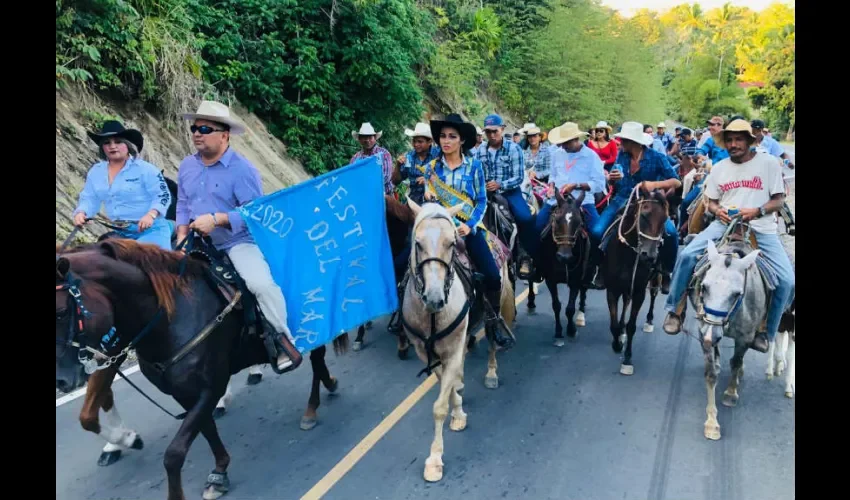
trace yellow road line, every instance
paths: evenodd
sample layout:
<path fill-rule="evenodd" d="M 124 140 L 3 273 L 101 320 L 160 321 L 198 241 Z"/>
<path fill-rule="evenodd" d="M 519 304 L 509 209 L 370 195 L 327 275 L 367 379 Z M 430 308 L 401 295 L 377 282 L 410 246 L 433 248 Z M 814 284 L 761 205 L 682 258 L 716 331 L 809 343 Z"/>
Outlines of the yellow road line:
<path fill-rule="evenodd" d="M 366 436 L 300 499 L 307 500 L 320 499 L 341 479 L 420 401 L 437 383 L 437 375 L 431 374 Z M 514 299 L 517 306 L 528 297 L 528 288 Z M 481 340 L 484 335 L 484 327 L 475 334 L 476 340 Z"/>

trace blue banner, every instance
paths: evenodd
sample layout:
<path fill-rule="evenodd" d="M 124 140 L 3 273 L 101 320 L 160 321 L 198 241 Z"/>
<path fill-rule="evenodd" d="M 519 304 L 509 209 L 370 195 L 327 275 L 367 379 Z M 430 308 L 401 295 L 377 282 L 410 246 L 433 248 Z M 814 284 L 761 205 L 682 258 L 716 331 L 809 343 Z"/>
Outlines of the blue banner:
<path fill-rule="evenodd" d="M 256 199 L 240 208 L 246 225 L 269 264 L 275 281 L 283 291 L 287 306 L 287 322 L 299 351 L 304 353 L 326 344 L 341 334 L 379 316 L 390 313 L 398 307 L 392 256 L 387 229 L 381 165 L 376 155 L 321 176 Z"/>

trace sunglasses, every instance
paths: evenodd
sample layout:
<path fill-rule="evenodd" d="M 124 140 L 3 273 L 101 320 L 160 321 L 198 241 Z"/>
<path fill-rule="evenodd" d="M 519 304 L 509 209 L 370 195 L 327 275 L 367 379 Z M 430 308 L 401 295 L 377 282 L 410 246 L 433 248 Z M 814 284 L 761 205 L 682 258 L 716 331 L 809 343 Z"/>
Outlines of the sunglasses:
<path fill-rule="evenodd" d="M 207 135 L 216 132 L 223 132 L 227 130 L 222 129 L 216 129 L 210 126 L 204 125 L 201 126 L 191 125 L 190 130 L 193 134 L 197 132 L 203 135 Z"/>

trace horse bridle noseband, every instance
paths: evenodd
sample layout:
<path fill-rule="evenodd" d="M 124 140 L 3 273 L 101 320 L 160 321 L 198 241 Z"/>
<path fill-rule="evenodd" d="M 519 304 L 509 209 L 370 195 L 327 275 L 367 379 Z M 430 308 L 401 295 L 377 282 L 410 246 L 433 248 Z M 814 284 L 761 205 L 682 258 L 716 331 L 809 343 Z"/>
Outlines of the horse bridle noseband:
<path fill-rule="evenodd" d="M 454 280 L 455 274 L 453 265 L 456 255 L 456 240 L 451 242 L 451 256 L 448 262 L 438 257 L 429 257 L 421 261 L 418 260 L 418 251 L 413 252 L 415 262 L 415 267 L 412 261 L 410 264 L 410 272 L 414 282 L 414 289 L 421 299 L 425 302 L 424 291 L 425 286 L 423 272 L 423 266 L 430 262 L 437 262 L 445 266 L 447 274 L 444 284 L 444 294 L 447 301 Z M 454 225 L 452 220 L 443 216 L 436 216 L 430 218 L 444 220 Z M 415 246 L 415 240 L 410 243 Z"/>

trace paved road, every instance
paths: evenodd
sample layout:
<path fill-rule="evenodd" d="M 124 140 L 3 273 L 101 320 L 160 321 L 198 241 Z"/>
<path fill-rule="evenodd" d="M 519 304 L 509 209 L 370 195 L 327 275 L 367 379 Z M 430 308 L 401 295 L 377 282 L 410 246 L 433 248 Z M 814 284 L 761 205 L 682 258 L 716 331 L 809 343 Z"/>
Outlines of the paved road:
<path fill-rule="evenodd" d="M 534 315 L 521 303 L 516 332 L 521 343 L 501 358 L 501 387 L 495 391 L 483 388 L 487 352 L 482 348 L 468 356 L 464 405 L 469 417 L 468 429 L 458 434 L 445 429 L 445 477 L 440 484 L 426 484 L 421 477 L 433 434 L 431 408 L 437 392 L 432 389 L 327 493 L 326 498 L 422 499 L 473 498 L 712 500 L 793 499 L 795 484 L 795 402 L 783 397 L 783 381 L 765 379 L 766 355 L 750 351 L 738 408 L 719 407 L 722 441 L 708 442 L 702 434 L 706 400 L 701 350 L 695 340 L 683 334 L 672 338 L 661 331 L 662 303 L 656 305 L 655 334 L 637 333 L 634 357 L 635 374 L 629 378 L 618 374 L 619 357 L 611 351 L 603 292 L 590 291 L 587 327 L 580 329 L 579 340 L 560 349 L 552 346 L 553 320 L 548 294 L 542 286 Z M 341 380 L 339 394 L 329 398 L 324 391 L 319 424 L 312 432 L 300 431 L 297 424 L 308 394 L 310 370 L 303 369 L 279 378 L 269 370 L 260 386 L 244 386 L 245 373 L 234 377 L 235 397 L 228 414 L 217 423 L 231 457 L 232 499 L 299 499 L 423 381 L 414 376 L 421 367 L 419 360 L 397 360 L 394 339 L 385 332 L 385 321 L 376 321 L 363 351 L 329 359 L 330 371 Z M 81 398 L 56 408 L 56 499 L 148 499 L 165 497 L 164 451 L 178 425 L 145 401 L 122 381 L 115 384 L 118 410 L 145 440 L 145 450 L 127 452 L 119 462 L 105 469 L 95 465 L 103 442 L 81 429 L 76 420 Z M 196 440 L 183 470 L 187 496 L 199 498 L 205 478 L 214 462 L 203 438 Z M 723 341 L 723 366 L 718 395 L 727 382 L 731 346 Z M 139 373 L 131 377 L 145 389 L 152 388 Z M 178 405 L 156 393 L 172 409 Z"/>

